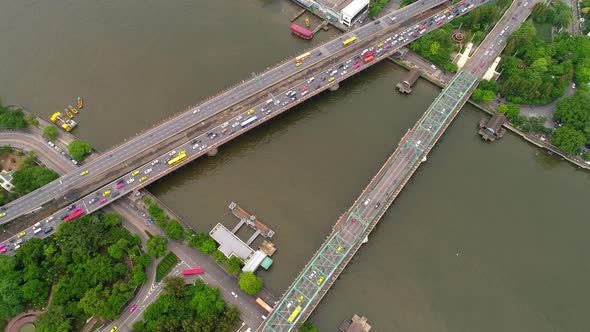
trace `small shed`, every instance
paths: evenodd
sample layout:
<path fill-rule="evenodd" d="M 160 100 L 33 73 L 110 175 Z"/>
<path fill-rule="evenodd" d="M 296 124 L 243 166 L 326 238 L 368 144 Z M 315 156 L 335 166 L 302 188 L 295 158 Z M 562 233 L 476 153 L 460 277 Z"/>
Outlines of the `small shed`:
<path fill-rule="evenodd" d="M 491 119 L 487 120 L 485 118 L 480 120 L 479 126 L 480 128 L 479 133 L 485 141 L 486 140 L 493 141 L 500 138 L 505 134 L 506 130 L 502 126 L 506 121 L 506 115 L 496 112 L 495 112 Z"/>

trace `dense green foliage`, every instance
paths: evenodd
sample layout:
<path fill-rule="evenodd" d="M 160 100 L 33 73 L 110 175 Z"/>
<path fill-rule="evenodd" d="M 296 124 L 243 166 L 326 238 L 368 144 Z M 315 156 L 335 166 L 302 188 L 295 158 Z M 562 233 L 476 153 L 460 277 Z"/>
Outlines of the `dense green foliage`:
<path fill-rule="evenodd" d="M 204 233 L 195 233 L 190 239 L 188 245 L 190 247 L 194 247 L 203 253 L 210 254 L 216 251 L 217 245 L 213 238 L 211 238 L 208 234 Z"/>
<path fill-rule="evenodd" d="M 157 235 L 156 235 L 147 240 L 147 252 L 148 254 L 157 258 L 161 257 L 165 255 L 168 249 L 168 241 L 165 237 Z"/>
<path fill-rule="evenodd" d="M 244 263 L 242 259 L 236 256 L 231 256 L 227 262 L 226 264 L 228 272 L 232 273 L 233 274 L 237 274 L 240 270 L 243 267 Z"/>
<path fill-rule="evenodd" d="M 217 250 L 215 250 L 212 254 L 213 259 L 218 263 L 221 264 L 225 264 L 228 260 L 226 256 L 221 251 Z"/>
<path fill-rule="evenodd" d="M 498 106 L 497 110 L 500 114 L 501 113 L 505 114 L 507 118 L 511 123 L 516 124 L 520 124 L 521 120 L 519 118 L 520 111 L 520 107 L 519 105 L 510 103 L 510 104 Z"/>
<path fill-rule="evenodd" d="M 20 109 L 12 110 L 5 106 L 0 105 L 0 127 L 7 128 L 22 129 L 27 128 L 28 124 L 25 120 L 24 112 Z"/>
<path fill-rule="evenodd" d="M 34 114 L 29 114 L 25 115 L 24 119 L 28 126 L 33 126 L 38 128 L 39 126 L 39 122 L 37 118 Z"/>
<path fill-rule="evenodd" d="M 180 223 L 177 220 L 173 219 L 166 225 L 165 230 L 167 235 L 170 239 L 174 240 L 178 240 L 183 238 L 184 236 L 184 229 Z"/>
<path fill-rule="evenodd" d="M 43 132 L 43 136 L 49 140 L 51 141 L 55 141 L 57 139 L 58 135 L 58 130 L 56 126 L 52 125 L 47 125 L 49 126 L 44 127 Z"/>
<path fill-rule="evenodd" d="M 587 36 L 579 36 L 573 37 L 566 33 L 556 35 L 554 43 L 547 43 L 538 38 L 536 29 L 531 21 L 527 21 L 509 37 L 500 66 L 502 83 L 499 92 L 511 102 L 522 104 L 546 104 L 563 95 L 567 86 L 571 83 L 574 72 L 576 72 L 576 79 L 581 84 L 590 80 L 590 44 Z"/>
<path fill-rule="evenodd" d="M 242 290 L 248 294 L 253 295 L 257 294 L 263 286 L 263 280 L 251 272 L 245 272 L 240 274 L 239 281 L 238 283 L 241 290 Z"/>
<path fill-rule="evenodd" d="M 391 0 L 371 0 L 370 3 L 370 7 L 368 15 L 370 17 L 376 17 L 384 8 L 390 1 Z"/>
<path fill-rule="evenodd" d="M 85 156 L 91 153 L 92 151 L 92 147 L 87 143 L 80 140 L 74 140 L 69 144 L 68 149 L 69 154 L 71 155 L 74 160 L 79 161 L 83 160 Z"/>
<path fill-rule="evenodd" d="M 298 330 L 300 332 L 320 332 L 320 330 L 310 322 L 307 321 L 303 323 Z"/>
<path fill-rule="evenodd" d="M 107 319 L 113 319 L 117 317 L 123 306 L 133 296 L 133 286 L 125 281 L 132 275 L 127 262 L 132 261 L 135 269 L 143 269 L 141 257 L 139 238 L 130 234 L 125 228 L 121 227 L 121 220 L 118 215 L 108 214 L 99 216 L 89 215 L 60 225 L 54 236 L 41 240 L 34 237 L 21 245 L 14 257 L 0 256 L 0 319 L 15 315 L 26 307 L 45 307 L 50 289 L 53 283 L 53 299 L 48 311 L 40 316 L 35 325 L 40 332 L 68 331 L 79 330 L 89 316 L 97 316 Z M 125 255 L 116 260 L 106 249 L 115 244 L 125 247 Z"/>
<path fill-rule="evenodd" d="M 157 226 L 163 229 L 165 229 L 167 225 L 168 219 L 163 209 L 158 206 L 157 204 L 153 203 L 150 199 L 146 197 L 144 201 L 144 202 L 148 208 L 148 214 L 155 222 Z"/>
<path fill-rule="evenodd" d="M 457 66 L 450 61 L 450 54 L 459 51 L 459 46 L 453 43 L 449 36 L 454 29 L 453 26 L 449 24 L 445 24 L 438 29 L 421 36 L 421 37 L 409 45 L 410 49 L 423 57 L 425 57 L 436 65 L 448 71 L 454 72 L 457 70 Z"/>
<path fill-rule="evenodd" d="M 195 285 L 184 286 L 184 280 L 179 277 L 169 277 L 164 280 L 164 291 L 155 301 L 146 308 L 143 317 L 145 322 L 136 322 L 133 326 L 133 331 L 137 332 L 168 331 L 211 332 L 219 332 L 234 331 L 236 326 L 240 321 L 240 313 L 236 307 L 227 307 L 221 296 L 218 289 L 209 287 L 200 280 L 195 281 Z"/>
<path fill-rule="evenodd" d="M 173 252 L 169 252 L 162 260 L 157 266 L 156 275 L 156 281 L 158 282 L 162 280 L 178 263 L 178 258 Z"/>
<path fill-rule="evenodd" d="M 33 156 L 29 156 L 24 161 L 18 170 L 14 172 L 12 182 L 15 187 L 14 191 L 19 194 L 26 194 L 37 189 L 58 178 L 60 176 L 55 172 L 42 166 L 37 165 Z"/>
<path fill-rule="evenodd" d="M 482 101 L 487 103 L 492 101 L 495 98 L 499 88 L 497 82 L 495 81 L 482 80 L 478 86 L 473 93 L 471 97 L 474 101 Z"/>
<path fill-rule="evenodd" d="M 564 126 L 556 130 L 553 143 L 562 150 L 569 153 L 578 153 L 581 146 L 585 143 L 590 145 L 590 94 L 584 91 L 578 90 L 575 95 L 561 100 L 557 105 L 557 109 L 554 115 L 554 120 L 559 122 Z"/>
<path fill-rule="evenodd" d="M 537 3 L 534 7 L 531 13 L 534 21 L 538 23 L 542 23 L 549 24 L 558 28 L 567 28 L 570 24 L 572 20 L 572 13 L 570 7 L 562 1 L 558 0 L 550 2 L 550 6 L 543 3 Z"/>

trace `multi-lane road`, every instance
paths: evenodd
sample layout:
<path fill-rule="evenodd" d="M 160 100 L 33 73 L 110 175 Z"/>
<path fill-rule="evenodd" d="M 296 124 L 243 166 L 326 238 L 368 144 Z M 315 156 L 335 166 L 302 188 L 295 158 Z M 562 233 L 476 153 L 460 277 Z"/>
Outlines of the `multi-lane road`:
<path fill-rule="evenodd" d="M 97 189 L 103 177 L 109 180 L 122 174 L 113 174 L 109 170 L 114 169 L 116 165 L 132 164 L 134 157 L 158 146 L 162 142 L 179 133 L 194 128 L 209 118 L 248 98 L 292 77 L 298 73 L 309 73 L 311 77 L 310 67 L 323 62 L 328 62 L 337 55 L 350 49 L 343 45 L 341 39 L 356 36 L 360 41 L 394 31 L 409 19 L 422 13 L 428 9 L 443 4 L 444 0 L 421 0 L 375 22 L 355 30 L 346 35 L 328 42 L 310 51 L 311 57 L 303 61 L 302 66 L 295 66 L 294 61 L 287 61 L 261 74 L 257 78 L 239 85 L 141 134 L 114 148 L 95 160 L 84 166 L 84 170 L 88 170 L 88 174 L 84 178 L 76 171 L 68 173 L 57 180 L 4 206 L 6 215 L 0 219 L 0 223 L 7 223 L 52 201 L 62 206 L 78 198 L 82 189 Z M 120 172 L 124 172 L 123 166 Z"/>

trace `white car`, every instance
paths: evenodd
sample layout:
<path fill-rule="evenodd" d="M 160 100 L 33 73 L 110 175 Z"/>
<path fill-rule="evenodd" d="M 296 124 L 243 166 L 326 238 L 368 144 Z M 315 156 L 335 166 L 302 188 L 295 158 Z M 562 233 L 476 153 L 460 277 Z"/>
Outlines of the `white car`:
<path fill-rule="evenodd" d="M 176 154 L 176 151 L 174 150 L 170 152 L 169 155 L 170 156 L 172 156 Z"/>
<path fill-rule="evenodd" d="M 192 149 L 196 149 L 200 146 L 197 144 L 195 145 L 194 146 L 193 144 Z"/>
<path fill-rule="evenodd" d="M 199 110 L 201 109 L 197 109 L 193 111 L 193 114 L 195 114 L 201 111 Z"/>
<path fill-rule="evenodd" d="M 232 124 L 232 128 L 234 128 L 238 126 L 239 124 L 239 122 L 236 122 Z"/>
<path fill-rule="evenodd" d="M 151 173 L 152 169 L 153 168 L 149 168 L 145 170 L 144 173 L 144 174 L 148 174 Z"/>
<path fill-rule="evenodd" d="M 240 115 L 235 119 L 238 121 L 242 119 L 243 118 L 242 115 Z"/>
<path fill-rule="evenodd" d="M 157 159 L 155 160 L 150 164 L 153 166 L 159 163 L 159 160 Z"/>
<path fill-rule="evenodd" d="M 129 184 L 133 183 L 135 180 L 134 178 L 131 178 L 127 180 L 126 183 Z"/>

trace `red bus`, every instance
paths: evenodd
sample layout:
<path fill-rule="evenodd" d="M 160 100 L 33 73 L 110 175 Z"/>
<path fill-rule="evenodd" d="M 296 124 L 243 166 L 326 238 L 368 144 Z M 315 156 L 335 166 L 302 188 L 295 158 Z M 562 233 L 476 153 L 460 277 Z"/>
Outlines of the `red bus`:
<path fill-rule="evenodd" d="M 182 272 L 182 275 L 187 275 L 202 274 L 204 272 L 203 268 L 198 268 L 194 269 L 187 269 Z"/>
<path fill-rule="evenodd" d="M 69 221 L 78 217 L 84 214 L 84 210 L 81 208 L 76 208 L 72 213 L 63 219 L 65 221 Z"/>
<path fill-rule="evenodd" d="M 263 308 L 270 313 L 273 309 L 264 301 L 260 298 L 257 298 L 256 301 L 256 303 L 260 305 Z"/>
<path fill-rule="evenodd" d="M 372 51 L 369 51 L 366 53 L 362 55 L 363 59 L 365 59 L 369 57 L 374 56 L 376 52 L 374 50 L 370 50 Z"/>

